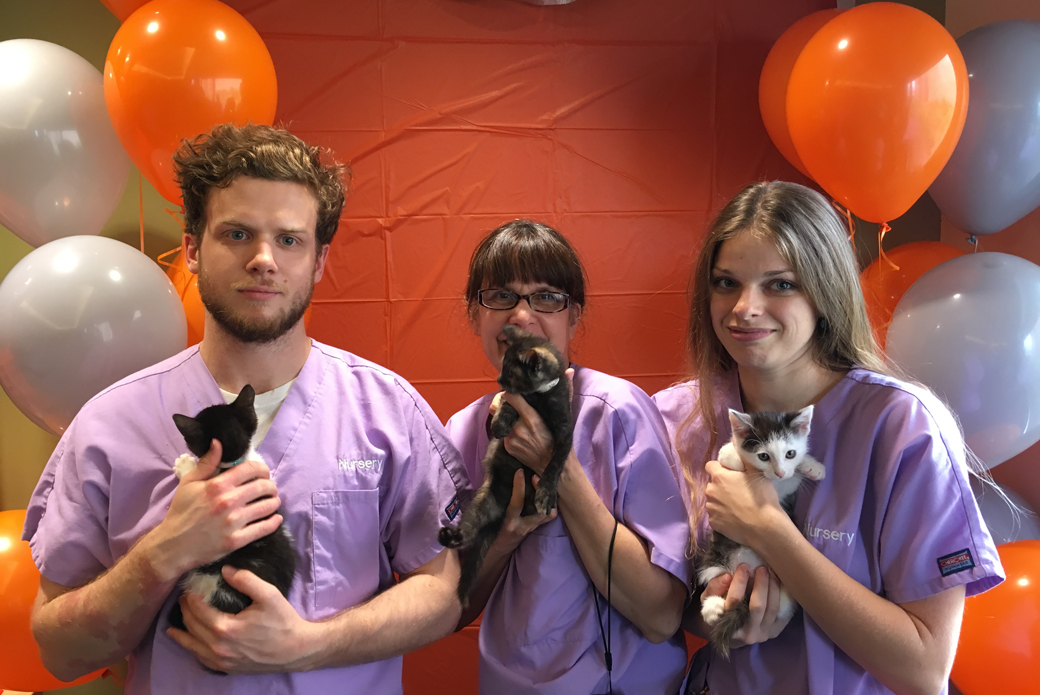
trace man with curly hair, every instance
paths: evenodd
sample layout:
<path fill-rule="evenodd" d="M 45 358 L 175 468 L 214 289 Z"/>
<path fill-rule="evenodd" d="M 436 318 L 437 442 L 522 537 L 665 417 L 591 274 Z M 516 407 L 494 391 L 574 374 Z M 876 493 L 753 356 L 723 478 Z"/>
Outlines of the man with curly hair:
<path fill-rule="evenodd" d="M 457 556 L 439 545 L 436 531 L 454 517 L 466 478 L 460 459 L 430 408 L 407 382 L 380 366 L 308 338 L 301 320 L 326 264 L 344 200 L 340 167 L 322 161 L 321 152 L 285 131 L 267 126 L 222 126 L 183 145 L 174 158 L 186 210 L 183 250 L 189 270 L 197 273 L 207 321 L 201 344 L 116 383 L 85 405 L 58 444 L 30 502 L 25 530 L 42 580 L 31 623 L 46 666 L 68 681 L 130 655 L 129 693 L 279 692 L 401 693 L 401 654 L 448 634 L 459 619 Z M 283 522 L 290 531 L 300 560 L 289 598 L 248 570 L 223 567 L 223 579 L 254 601 L 239 614 L 225 614 L 177 586 L 181 575 L 273 532 Z M 233 400 L 246 383 L 254 387 L 259 425 L 252 444 L 266 462 L 246 461 L 214 476 L 221 452 L 218 441 L 179 482 L 172 465 L 186 447 L 170 416 Z M 187 630 L 172 628 L 166 616 L 179 601 Z"/>

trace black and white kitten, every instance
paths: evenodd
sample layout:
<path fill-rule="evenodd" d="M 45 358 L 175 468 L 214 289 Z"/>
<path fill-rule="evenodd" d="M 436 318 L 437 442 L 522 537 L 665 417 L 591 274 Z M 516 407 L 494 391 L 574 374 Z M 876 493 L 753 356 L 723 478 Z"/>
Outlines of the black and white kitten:
<path fill-rule="evenodd" d="M 297 558 L 290 533 L 282 523 L 273 533 L 230 553 L 217 561 L 189 571 L 180 582 L 184 591 L 202 596 L 209 604 L 226 613 L 239 613 L 251 604 L 251 598 L 230 586 L 222 576 L 221 570 L 224 565 L 250 570 L 261 579 L 273 585 L 287 598 L 294 577 Z M 255 394 L 252 386 L 246 385 L 233 403 L 210 406 L 201 411 L 193 418 L 178 413 L 173 416 L 176 426 L 183 435 L 191 454 L 180 455 L 174 465 L 175 474 L 181 478 L 196 467 L 197 459 L 209 450 L 212 440 L 217 439 L 222 444 L 222 456 L 216 476 L 246 460 L 264 461 L 252 446 L 251 441 L 257 429 L 257 418 L 253 406 Z M 168 618 L 172 626 L 185 630 L 180 605 L 174 603 Z"/>
<path fill-rule="evenodd" d="M 806 452 L 813 409 L 811 405 L 801 410 L 779 413 L 773 412 L 743 413 L 730 409 L 729 414 L 732 431 L 731 441 L 723 446 L 719 453 L 719 462 L 728 469 L 759 474 L 772 481 L 784 510 L 793 517 L 796 493 L 804 477 L 817 482 L 825 477 L 824 466 Z M 708 582 L 722 574 L 733 574 L 740 564 L 747 564 L 753 575 L 756 568 L 765 564 L 754 550 L 736 543 L 718 532 L 714 532 L 698 573 L 699 588 L 702 592 Z M 728 658 L 730 641 L 736 631 L 745 625 L 749 617 L 748 599 L 726 612 L 724 596 L 707 596 L 702 598 L 701 615 L 711 628 L 710 641 L 721 655 Z M 781 584 L 778 620 L 785 620 L 794 614 L 797 605 Z"/>
<path fill-rule="evenodd" d="M 569 380 L 565 372 L 568 366 L 551 343 L 507 324 L 503 329 L 510 344 L 505 352 L 498 382 L 506 392 L 521 395 L 539 415 L 550 432 L 554 449 L 536 490 L 532 482 L 533 471 L 507 452 L 502 442 L 520 417 L 512 406 L 503 401 L 491 421 L 490 431 L 493 436 L 483 461 L 486 472 L 485 481 L 463 513 L 457 528 L 443 527 L 439 533 L 439 542 L 446 547 L 470 549 L 464 557 L 458 588 L 459 600 L 464 607 L 468 605 L 469 595 L 488 550 L 500 531 L 511 496 L 515 471 L 522 468 L 525 476 L 525 500 L 522 515 L 547 514 L 556 506 L 558 479 L 572 446 L 573 428 L 571 417 Z"/>

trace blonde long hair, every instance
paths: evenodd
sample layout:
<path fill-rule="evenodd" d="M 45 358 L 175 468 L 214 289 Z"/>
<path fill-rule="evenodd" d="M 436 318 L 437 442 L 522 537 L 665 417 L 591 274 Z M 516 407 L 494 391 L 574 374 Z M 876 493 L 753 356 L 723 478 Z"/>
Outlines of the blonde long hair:
<path fill-rule="evenodd" d="M 794 269 L 803 292 L 819 316 L 811 347 L 812 358 L 822 367 L 832 370 L 847 370 L 857 366 L 885 374 L 893 374 L 881 356 L 872 334 L 859 281 L 857 265 L 845 226 L 828 201 L 816 191 L 794 183 L 775 181 L 754 183 L 741 191 L 722 209 L 709 228 L 690 280 L 690 306 L 687 339 L 693 379 L 697 380 L 697 403 L 677 429 L 676 445 L 691 495 L 690 518 L 695 541 L 704 513 L 704 464 L 712 457 L 718 443 L 718 425 L 715 406 L 716 379 L 730 373 L 737 366 L 716 335 L 711 320 L 711 274 L 722 243 L 742 233 L 752 233 L 773 240 L 781 256 Z M 695 462 L 693 425 L 699 414 L 709 435 L 709 443 L 700 460 Z"/>

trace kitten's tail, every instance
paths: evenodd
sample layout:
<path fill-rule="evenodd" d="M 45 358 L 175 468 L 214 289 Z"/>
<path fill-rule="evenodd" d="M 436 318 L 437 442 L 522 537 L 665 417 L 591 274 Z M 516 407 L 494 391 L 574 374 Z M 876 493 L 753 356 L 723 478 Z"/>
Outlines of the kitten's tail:
<path fill-rule="evenodd" d="M 469 603 L 469 596 L 475 584 L 486 555 L 497 536 L 499 525 L 476 537 L 468 551 L 464 551 L 464 556 L 457 592 L 460 603 L 463 609 L 467 608 Z"/>
<path fill-rule="evenodd" d="M 718 621 L 711 626 L 710 640 L 713 646 L 722 657 L 728 659 L 730 650 L 730 643 L 735 633 L 746 624 L 750 616 L 749 604 L 745 601 L 741 601 L 736 606 L 723 612 Z"/>

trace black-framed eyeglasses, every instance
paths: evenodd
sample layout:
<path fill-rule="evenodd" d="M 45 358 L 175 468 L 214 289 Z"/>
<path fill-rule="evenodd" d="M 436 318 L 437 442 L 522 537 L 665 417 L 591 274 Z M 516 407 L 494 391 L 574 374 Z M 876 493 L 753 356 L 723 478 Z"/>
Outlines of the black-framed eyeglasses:
<path fill-rule="evenodd" d="M 523 295 L 504 289 L 491 288 L 478 291 L 478 300 L 481 305 L 492 310 L 511 310 L 522 300 L 526 300 L 533 311 L 543 313 L 558 313 L 568 308 L 570 297 L 565 293 L 544 291 Z"/>

